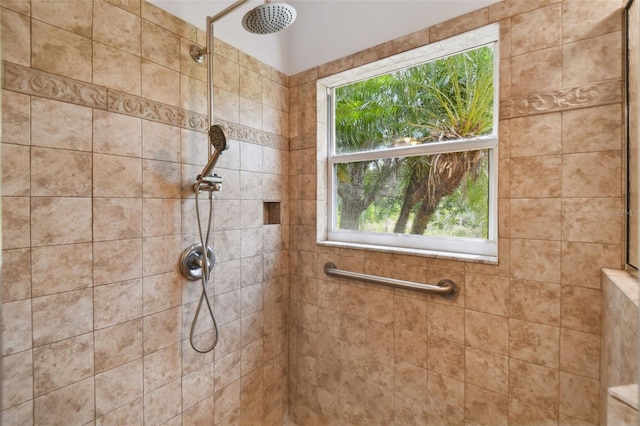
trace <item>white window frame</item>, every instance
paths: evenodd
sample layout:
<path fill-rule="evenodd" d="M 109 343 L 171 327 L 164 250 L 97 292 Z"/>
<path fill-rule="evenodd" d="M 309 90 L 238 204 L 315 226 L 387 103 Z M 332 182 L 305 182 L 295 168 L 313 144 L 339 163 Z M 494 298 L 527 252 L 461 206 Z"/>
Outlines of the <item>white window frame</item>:
<path fill-rule="evenodd" d="M 321 79 L 317 86 L 319 99 L 327 99 L 326 108 L 318 108 L 319 150 L 318 187 L 317 244 L 413 254 L 429 256 L 491 262 L 497 262 L 498 220 L 497 216 L 498 206 L 497 194 L 498 170 L 499 75 L 499 24 L 496 23 L 372 63 Z M 491 44 L 494 51 L 494 83 L 493 130 L 491 135 L 475 138 L 391 148 L 382 150 L 336 154 L 334 147 L 335 135 L 333 111 L 335 111 L 333 94 L 335 88 L 412 66 L 461 53 Z M 336 227 L 336 209 L 337 203 L 335 165 L 346 162 L 367 161 L 378 159 L 487 149 L 489 153 L 488 163 L 489 171 L 489 226 L 487 239 L 427 236 L 419 235 L 366 232 L 340 229 Z M 326 137 L 319 136 L 322 131 L 326 131 Z"/>

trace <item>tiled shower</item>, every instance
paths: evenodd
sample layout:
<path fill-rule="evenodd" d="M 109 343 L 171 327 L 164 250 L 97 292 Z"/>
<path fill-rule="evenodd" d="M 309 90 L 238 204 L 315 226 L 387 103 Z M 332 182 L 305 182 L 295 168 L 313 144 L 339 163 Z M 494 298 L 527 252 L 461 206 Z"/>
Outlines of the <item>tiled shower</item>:
<path fill-rule="evenodd" d="M 192 182 L 207 161 L 206 114 L 206 66 L 195 63 L 188 54 L 192 44 L 205 45 L 205 33 L 142 0 L 2 0 L 2 225 L 3 424 L 277 425 L 289 418 L 299 425 L 600 424 L 601 269 L 623 267 L 623 193 L 622 0 L 508 0 L 290 77 L 219 41 L 215 47 L 215 116 L 231 139 L 216 169 L 225 182 L 215 201 L 214 240 L 217 257 L 211 296 L 220 328 L 220 342 L 213 354 L 196 354 L 188 343 L 189 329 L 199 294 L 199 283 L 183 279 L 176 264 L 182 249 L 197 240 Z M 317 172 L 325 165 L 316 144 L 323 125 L 317 114 L 316 79 L 494 22 L 500 22 L 499 265 L 328 247 L 316 244 L 316 210 L 324 195 L 316 190 Z M 329 260 L 348 270 L 422 282 L 454 279 L 462 288 L 456 301 L 326 277 L 322 265 Z M 212 337 L 211 325 L 203 321 L 197 336 L 203 343 Z M 265 208 L 280 206 L 280 220 L 265 220 Z"/>

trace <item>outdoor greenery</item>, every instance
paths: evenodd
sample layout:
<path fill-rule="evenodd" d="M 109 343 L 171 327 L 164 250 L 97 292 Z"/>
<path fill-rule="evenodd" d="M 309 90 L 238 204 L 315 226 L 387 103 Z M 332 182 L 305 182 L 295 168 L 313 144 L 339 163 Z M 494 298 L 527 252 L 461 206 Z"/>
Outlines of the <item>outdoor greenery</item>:
<path fill-rule="evenodd" d="M 335 92 L 336 154 L 386 149 L 394 147 L 464 139 L 491 134 L 493 130 L 493 51 L 491 47 L 483 47 L 338 88 Z M 428 235 L 488 238 L 488 150 L 473 150 L 342 163 L 337 164 L 338 227 L 343 229 Z"/>

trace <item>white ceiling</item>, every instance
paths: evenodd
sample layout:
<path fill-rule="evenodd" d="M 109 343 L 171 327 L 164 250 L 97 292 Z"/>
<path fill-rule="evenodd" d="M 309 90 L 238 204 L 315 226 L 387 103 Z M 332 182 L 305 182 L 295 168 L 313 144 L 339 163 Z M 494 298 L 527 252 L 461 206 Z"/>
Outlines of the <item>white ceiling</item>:
<path fill-rule="evenodd" d="M 252 0 L 214 23 L 214 36 L 288 75 L 292 75 L 308 69 L 354 53 L 491 4 L 500 0 L 293 0 L 287 1 L 297 10 L 297 19 L 290 27 L 276 34 L 257 35 L 246 32 L 242 27 L 241 20 L 244 13 L 264 2 L 260 0 Z M 147 0 L 157 6 L 205 31 L 206 16 L 213 16 L 234 2 L 230 0 Z"/>

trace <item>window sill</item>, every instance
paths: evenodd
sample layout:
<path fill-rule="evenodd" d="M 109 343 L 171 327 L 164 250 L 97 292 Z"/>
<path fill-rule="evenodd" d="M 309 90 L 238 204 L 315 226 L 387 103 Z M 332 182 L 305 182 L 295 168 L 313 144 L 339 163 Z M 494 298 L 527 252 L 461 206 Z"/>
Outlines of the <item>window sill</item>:
<path fill-rule="evenodd" d="M 321 240 L 315 242 L 322 246 L 352 249 L 365 250 L 395 254 L 401 254 L 426 257 L 430 258 L 461 261 L 493 265 L 498 265 L 498 258 L 494 256 L 487 256 L 429 250 L 425 250 L 402 248 L 364 244 L 341 242 Z"/>

